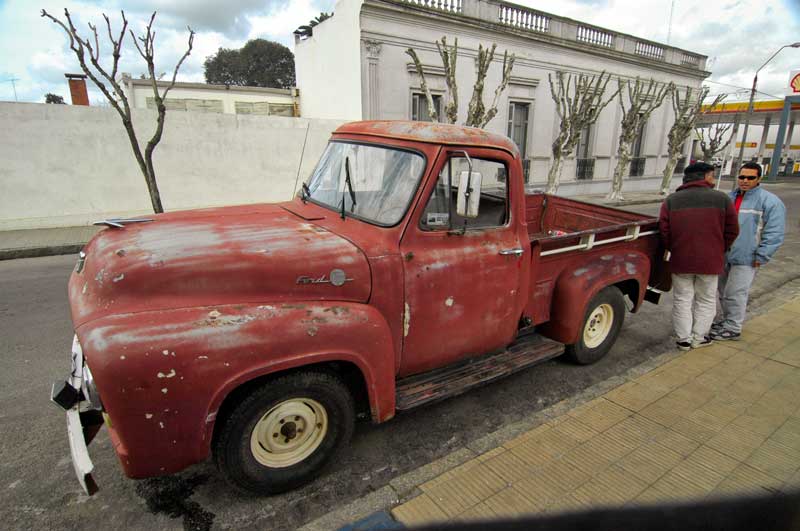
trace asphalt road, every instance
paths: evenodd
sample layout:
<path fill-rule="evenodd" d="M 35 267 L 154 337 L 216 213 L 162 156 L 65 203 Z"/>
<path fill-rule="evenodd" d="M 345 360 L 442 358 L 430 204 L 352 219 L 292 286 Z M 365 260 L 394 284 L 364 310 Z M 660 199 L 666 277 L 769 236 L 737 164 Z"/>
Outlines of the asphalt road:
<path fill-rule="evenodd" d="M 608 357 L 593 366 L 578 367 L 556 359 L 464 395 L 404 414 L 381 426 L 360 423 L 349 448 L 316 482 L 287 494 L 270 497 L 246 497 L 230 491 L 209 461 L 170 477 L 136 481 L 124 477 L 104 429 L 90 447 L 101 491 L 91 498 L 82 494 L 71 467 L 64 416 L 49 400 L 50 382 L 67 374 L 72 333 L 66 296 L 66 281 L 75 261 L 74 255 L 0 262 L 0 349 L 4 366 L 0 374 L 0 508 L 3 529 L 147 529 L 293 529 L 387 484 L 393 478 L 439 458 L 487 434 L 671 349 L 669 297 L 658 306 L 646 305 L 637 315 L 628 315 L 620 339 Z M 753 308 L 765 304 L 782 285 L 800 276 L 797 260 L 800 256 L 800 185 L 782 184 L 770 186 L 788 205 L 787 242 L 775 260 L 759 274 L 754 290 Z M 644 205 L 630 208 L 655 215 L 659 205 Z"/>

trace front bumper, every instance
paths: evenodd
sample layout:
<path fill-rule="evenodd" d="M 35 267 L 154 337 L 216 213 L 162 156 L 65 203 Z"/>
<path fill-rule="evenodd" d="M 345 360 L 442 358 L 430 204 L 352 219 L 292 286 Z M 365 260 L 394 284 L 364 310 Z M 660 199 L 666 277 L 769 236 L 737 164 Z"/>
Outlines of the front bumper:
<path fill-rule="evenodd" d="M 72 354 L 72 366 L 69 376 L 63 381 L 54 382 L 51 392 L 51 400 L 62 408 L 66 410 L 67 430 L 73 466 L 80 485 L 89 496 L 99 491 L 92 475 L 94 467 L 88 452 L 88 445 L 99 430 L 103 423 L 103 418 L 100 410 L 87 408 L 82 389 L 83 367 L 84 363 L 82 350 L 76 336 L 73 341 Z"/>

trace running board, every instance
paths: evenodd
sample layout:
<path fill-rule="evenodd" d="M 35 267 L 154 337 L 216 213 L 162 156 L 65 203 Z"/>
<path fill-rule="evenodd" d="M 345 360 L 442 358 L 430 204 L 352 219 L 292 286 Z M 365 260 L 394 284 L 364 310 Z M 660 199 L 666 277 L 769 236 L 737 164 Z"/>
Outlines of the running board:
<path fill-rule="evenodd" d="M 563 345 L 536 334 L 530 334 L 519 338 L 504 350 L 455 363 L 448 366 L 398 380 L 396 390 L 396 410 L 406 410 L 461 394 L 470 389 L 509 375 L 533 365 L 553 358 L 562 354 L 564 350 Z"/>

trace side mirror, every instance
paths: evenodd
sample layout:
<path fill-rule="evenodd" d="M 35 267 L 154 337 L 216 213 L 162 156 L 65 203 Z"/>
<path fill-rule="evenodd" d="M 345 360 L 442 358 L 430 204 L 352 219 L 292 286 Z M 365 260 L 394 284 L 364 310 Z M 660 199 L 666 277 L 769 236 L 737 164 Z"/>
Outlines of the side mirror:
<path fill-rule="evenodd" d="M 460 176 L 457 197 L 456 210 L 458 215 L 467 218 L 474 218 L 478 217 L 482 177 L 481 173 L 470 171 L 461 171 Z"/>

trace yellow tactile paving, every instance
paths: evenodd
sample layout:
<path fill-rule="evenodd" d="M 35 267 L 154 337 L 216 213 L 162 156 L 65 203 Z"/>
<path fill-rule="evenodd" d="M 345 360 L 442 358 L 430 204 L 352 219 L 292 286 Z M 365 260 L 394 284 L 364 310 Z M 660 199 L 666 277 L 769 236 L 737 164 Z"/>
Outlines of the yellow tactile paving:
<path fill-rule="evenodd" d="M 770 439 L 769 439 L 756 450 L 751 455 L 745 462 L 749 465 L 773 477 L 782 481 L 788 481 L 800 467 L 800 452 Z"/>
<path fill-rule="evenodd" d="M 569 414 L 596 431 L 601 432 L 627 417 L 633 412 L 608 400 L 602 398 L 590 402 L 591 407 L 577 412 L 573 410 Z"/>
<path fill-rule="evenodd" d="M 443 521 L 448 520 L 448 515 L 441 510 L 428 495 L 423 494 L 399 506 L 394 508 L 391 512 L 395 519 L 407 526 L 413 526 L 436 521 Z"/>
<path fill-rule="evenodd" d="M 615 464 L 648 484 L 653 483 L 679 463 L 684 457 L 679 453 L 659 443 L 653 441 L 645 444 L 621 459 Z"/>
<path fill-rule="evenodd" d="M 481 463 L 447 481 L 430 486 L 423 484 L 420 488 L 449 516 L 455 516 L 469 509 L 507 486 L 506 482 Z"/>
<path fill-rule="evenodd" d="M 484 465 L 507 483 L 510 484 L 530 474 L 531 470 L 531 466 L 511 451 L 506 451 L 488 460 L 484 461 Z"/>
<path fill-rule="evenodd" d="M 577 488 L 573 494 L 578 499 L 596 505 L 621 505 L 635 498 L 648 487 L 648 484 L 629 472 L 618 466 L 612 465 L 581 486 Z"/>
<path fill-rule="evenodd" d="M 532 499 L 524 494 L 524 492 L 514 486 L 510 486 L 493 495 L 484 502 L 487 509 L 502 518 L 509 518 L 541 512 L 545 508 L 545 504 Z"/>
<path fill-rule="evenodd" d="M 734 495 L 769 493 L 800 488 L 800 297 L 781 308 L 747 322 L 742 341 L 732 341 L 696 351 L 676 354 L 673 360 L 547 422 L 420 486 L 422 494 L 392 510 L 395 517 L 408 526 L 444 520 L 469 520 L 571 511 L 606 505 L 645 504 Z"/>
<path fill-rule="evenodd" d="M 748 429 L 735 424 L 730 424 L 724 428 L 712 438 L 706 442 L 706 446 L 714 449 L 732 458 L 742 461 L 746 460 L 766 439 L 767 435 L 762 435 Z"/>

